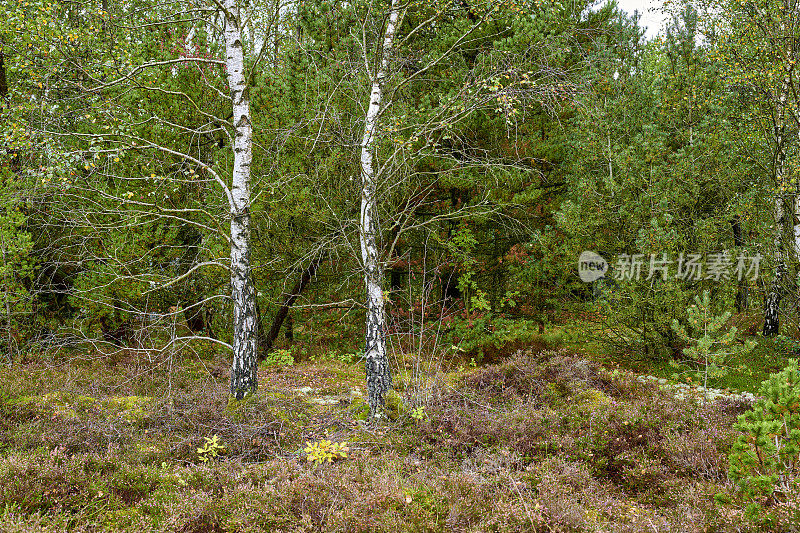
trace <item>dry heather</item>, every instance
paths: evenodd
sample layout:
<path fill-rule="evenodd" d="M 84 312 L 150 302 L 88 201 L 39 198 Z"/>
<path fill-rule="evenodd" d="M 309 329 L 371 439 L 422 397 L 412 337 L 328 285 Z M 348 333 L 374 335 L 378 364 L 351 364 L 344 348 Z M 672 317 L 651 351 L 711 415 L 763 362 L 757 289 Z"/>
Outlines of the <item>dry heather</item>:
<path fill-rule="evenodd" d="M 3 370 L 0 379 L 3 412 L 0 421 L 0 494 L 2 531 L 178 531 L 183 533 L 273 531 L 300 532 L 451 531 L 455 532 L 576 531 L 797 531 L 796 517 L 777 515 L 745 520 L 743 506 L 727 478 L 727 453 L 735 437 L 731 424 L 746 406 L 731 404 L 700 405 L 678 401 L 658 389 L 605 370 L 565 351 L 520 351 L 500 364 L 443 376 L 438 389 L 427 392 L 424 405 L 410 397 L 393 402 L 393 423 L 376 428 L 363 423 L 364 402 L 351 391 L 360 386 L 361 368 L 333 361 L 262 371 L 260 394 L 241 403 L 228 403 L 223 360 L 186 361 L 171 372 L 133 358 L 126 361 L 80 360 Z M 348 458 L 318 465 L 305 459 L 304 443 L 322 439 L 351 444 Z M 224 446 L 206 463 L 198 449 L 214 434 Z M 308 395 L 296 390 L 304 385 L 315 389 Z M 319 396 L 339 401 L 314 403 Z"/>

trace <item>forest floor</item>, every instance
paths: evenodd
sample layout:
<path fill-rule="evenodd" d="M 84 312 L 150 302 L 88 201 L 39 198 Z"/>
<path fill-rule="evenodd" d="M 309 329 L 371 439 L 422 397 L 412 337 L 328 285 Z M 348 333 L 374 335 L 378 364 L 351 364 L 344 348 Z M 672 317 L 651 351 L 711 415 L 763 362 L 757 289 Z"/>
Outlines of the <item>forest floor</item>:
<path fill-rule="evenodd" d="M 228 402 L 227 361 L 220 356 L 188 357 L 179 362 L 153 361 L 132 352 L 113 357 L 72 358 L 0 369 L 0 531 L 157 531 L 200 532 L 553 531 L 764 531 L 768 522 L 745 518 L 745 504 L 727 478 L 727 454 L 736 436 L 731 424 L 750 405 L 736 401 L 708 403 L 677 399 L 670 392 L 584 358 L 565 348 L 519 350 L 497 365 L 453 370 L 419 384 L 413 378 L 417 361 L 405 361 L 396 381 L 397 394 L 389 399 L 391 422 L 378 426 L 367 424 L 361 364 L 331 360 L 260 369 L 258 393 L 242 402 Z M 346 458 L 333 453 L 331 462 L 308 461 L 306 446 L 327 441 L 347 444 Z M 790 508 L 772 515 L 769 529 L 791 531 L 800 529 L 800 511 Z"/>
<path fill-rule="evenodd" d="M 649 375 L 691 385 L 698 385 L 697 373 L 688 367 L 676 368 L 667 357 L 646 357 L 632 349 L 609 343 L 609 330 L 595 320 L 583 319 L 574 311 L 558 324 L 550 326 L 547 333 L 541 337 L 547 344 L 564 347 L 608 368 L 619 368 L 643 375 Z M 753 351 L 728 357 L 723 364 L 725 371 L 721 376 L 709 378 L 708 386 L 732 392 L 757 393 L 761 385 L 770 375 L 783 369 L 789 357 L 800 357 L 800 339 L 783 336 L 765 338 L 755 334 L 760 328 L 761 316 L 752 314 L 736 314 L 730 321 L 746 337 L 757 341 Z M 797 332 L 797 324 L 792 324 L 786 327 Z"/>

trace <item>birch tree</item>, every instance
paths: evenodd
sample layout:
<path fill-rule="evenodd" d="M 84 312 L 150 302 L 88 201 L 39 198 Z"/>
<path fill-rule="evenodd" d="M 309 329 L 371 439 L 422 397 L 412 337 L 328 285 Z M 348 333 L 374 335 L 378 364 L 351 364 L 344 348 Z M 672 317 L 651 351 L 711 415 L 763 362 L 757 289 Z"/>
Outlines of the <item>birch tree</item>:
<path fill-rule="evenodd" d="M 798 48 L 800 36 L 800 4 L 795 0 L 762 0 L 755 2 L 736 1 L 715 3 L 715 10 L 707 19 L 724 66 L 730 88 L 749 100 L 754 116 L 743 118 L 752 120 L 756 128 L 757 142 L 769 160 L 763 169 L 770 179 L 772 198 L 771 253 L 773 270 L 765 298 L 763 333 L 766 337 L 779 334 L 781 300 L 788 294 L 797 307 L 798 301 L 796 277 L 800 263 L 797 242 L 800 226 L 797 221 L 800 214 L 800 184 L 795 176 L 800 124 L 797 62 L 800 58 Z"/>
<path fill-rule="evenodd" d="M 359 229 L 361 254 L 367 298 L 366 309 L 366 333 L 365 360 L 370 418 L 381 418 L 384 405 L 384 396 L 391 386 L 391 373 L 386 355 L 384 294 L 383 289 L 383 268 L 378 247 L 379 222 L 378 218 L 377 177 L 374 160 L 375 138 L 381 110 L 386 78 L 397 30 L 402 14 L 400 0 L 392 0 L 381 49 L 381 59 L 377 71 L 370 74 L 372 84 L 369 103 L 366 114 L 361 149 L 361 180 L 362 184 Z"/>
<path fill-rule="evenodd" d="M 364 128 L 360 143 L 361 200 L 358 233 L 366 296 L 365 360 L 371 417 L 381 418 L 385 394 L 392 382 L 387 353 L 384 283 L 384 265 L 395 256 L 400 240 L 412 233 L 435 234 L 440 226 L 452 227 L 454 221 L 473 216 L 482 219 L 502 209 L 502 194 L 495 194 L 503 179 L 523 178 L 533 172 L 528 153 L 517 144 L 516 127 L 529 117 L 528 109 L 557 108 L 571 93 L 573 87 L 568 74 L 555 60 L 571 44 L 567 29 L 557 38 L 532 42 L 529 34 L 555 20 L 562 22 L 581 15 L 551 4 L 534 7 L 513 2 L 496 3 L 484 2 L 456 5 L 444 2 L 408 6 L 394 0 L 387 9 L 376 45 L 363 36 L 359 41 L 369 84 L 369 99 L 364 112 Z M 497 140 L 482 145 L 473 138 L 472 127 L 488 122 L 501 126 Z M 453 184 L 458 182 L 474 189 L 470 202 L 451 204 Z M 427 207 L 442 206 L 441 192 L 445 191 L 449 208 L 435 216 L 419 216 Z M 379 213 L 384 215 L 387 227 L 382 229 Z"/>
<path fill-rule="evenodd" d="M 152 315 L 173 316 L 187 305 L 197 308 L 222 301 L 232 303 L 231 342 L 196 334 L 170 339 L 168 345 L 200 339 L 219 344 L 233 352 L 229 393 L 238 400 L 257 388 L 256 338 L 257 329 L 251 259 L 251 171 L 254 145 L 248 85 L 261 55 L 244 31 L 259 5 L 228 0 L 223 3 L 181 2 L 153 5 L 128 2 L 98 9 L 88 5 L 56 5 L 54 9 L 32 4 L 17 20 L 31 20 L 48 31 L 31 31 L 30 54 L 47 58 L 31 72 L 36 102 L 42 102 L 42 110 L 27 119 L 33 130 L 61 146 L 43 168 L 41 186 L 48 194 L 34 215 L 42 231 L 37 240 L 40 254 L 49 254 L 51 267 L 68 271 L 71 278 L 62 288 L 83 317 L 100 314 L 129 315 L 147 323 Z M 207 270 L 211 279 L 229 271 L 230 293 L 215 291 L 193 302 L 175 300 L 173 290 Z M 125 332 L 101 326 L 103 335 L 96 347 L 107 341 L 123 342 Z M 266 24 L 259 46 L 268 48 L 274 24 Z M 280 14 L 278 8 L 260 11 L 259 20 Z M 188 227 L 198 236 L 187 239 L 179 235 Z M 189 260 L 182 259 L 186 248 L 195 248 Z M 162 345 L 151 347 L 156 354 L 168 348 Z M 246 62 L 249 53 L 257 58 Z"/>
<path fill-rule="evenodd" d="M 231 189 L 226 191 L 230 199 L 231 283 L 233 307 L 233 362 L 231 371 L 230 390 L 232 396 L 239 400 L 257 388 L 257 334 L 255 290 L 253 284 L 250 259 L 251 254 L 250 235 L 250 171 L 252 160 L 252 125 L 244 59 L 241 14 L 237 0 L 224 0 L 225 27 L 226 67 L 232 103 L 234 136 L 233 144 L 234 158 Z"/>

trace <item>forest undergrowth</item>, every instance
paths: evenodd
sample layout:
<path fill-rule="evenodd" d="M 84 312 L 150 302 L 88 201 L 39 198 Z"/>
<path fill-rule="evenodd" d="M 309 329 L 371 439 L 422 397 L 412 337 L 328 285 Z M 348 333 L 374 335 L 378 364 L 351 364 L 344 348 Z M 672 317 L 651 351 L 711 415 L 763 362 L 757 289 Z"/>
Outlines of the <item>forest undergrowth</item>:
<path fill-rule="evenodd" d="M 178 531 L 182 532 L 309 531 L 757 531 L 796 531 L 800 526 L 796 495 L 747 502 L 728 477 L 728 455 L 739 434 L 732 425 L 750 406 L 742 402 L 701 403 L 677 400 L 667 392 L 591 361 L 564 348 L 537 347 L 516 352 L 497 364 L 461 367 L 442 374 L 422 396 L 402 368 L 397 369 L 396 392 L 388 397 L 389 423 L 382 425 L 367 424 L 361 364 L 332 359 L 261 368 L 259 393 L 238 402 L 228 400 L 226 360 L 218 356 L 188 358 L 169 368 L 130 352 L 115 358 L 72 358 L 0 369 L 0 447 L 0 528 L 4 531 Z M 415 361 L 406 359 L 400 364 L 410 369 Z"/>

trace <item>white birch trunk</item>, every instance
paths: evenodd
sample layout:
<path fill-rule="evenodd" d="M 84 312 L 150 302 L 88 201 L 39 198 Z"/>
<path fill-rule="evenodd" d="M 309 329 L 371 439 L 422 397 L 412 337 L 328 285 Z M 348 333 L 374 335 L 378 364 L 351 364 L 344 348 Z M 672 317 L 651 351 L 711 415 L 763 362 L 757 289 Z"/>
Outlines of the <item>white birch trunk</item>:
<path fill-rule="evenodd" d="M 793 228 L 794 240 L 794 246 L 795 262 L 800 264 L 800 188 L 796 188 L 795 191 L 794 214 L 794 224 Z"/>
<path fill-rule="evenodd" d="M 252 129 L 246 80 L 240 13 L 236 0 L 224 0 L 225 24 L 226 66 L 233 107 L 234 142 L 234 163 L 231 187 L 231 285 L 233 308 L 233 359 L 230 383 L 230 393 L 235 399 L 240 399 L 257 388 L 257 331 L 254 288 L 251 276 L 250 253 L 250 171 L 252 156 Z"/>
<path fill-rule="evenodd" d="M 779 322 L 780 304 L 783 294 L 783 284 L 787 266 L 784 234 L 787 230 L 786 216 L 784 202 L 784 190 L 786 186 L 785 147 L 787 100 L 791 85 L 792 68 L 790 62 L 792 54 L 792 48 L 790 43 L 787 55 L 784 76 L 777 105 L 775 119 L 774 140 L 776 148 L 776 154 L 774 164 L 774 173 L 777 192 L 774 209 L 774 221 L 775 227 L 774 240 L 776 268 L 774 276 L 765 300 L 763 336 L 773 336 L 779 334 Z M 786 33 L 786 24 L 781 22 L 781 35 Z M 793 223 L 788 227 L 794 227 Z"/>
<path fill-rule="evenodd" d="M 774 211 L 774 220 L 775 226 L 774 241 L 776 265 L 774 276 L 765 300 L 763 336 L 776 336 L 779 332 L 779 316 L 780 302 L 782 298 L 782 286 L 785 268 L 785 264 L 783 256 L 783 234 L 785 223 L 784 217 L 785 215 L 783 194 L 780 191 L 775 198 Z"/>
<path fill-rule="evenodd" d="M 614 184 L 613 169 L 613 157 L 612 146 L 611 142 L 610 129 L 607 135 L 608 157 L 608 163 L 609 181 L 612 185 Z M 612 197 L 614 193 L 612 189 Z"/>
<path fill-rule="evenodd" d="M 391 385 L 391 375 L 386 354 L 384 303 L 382 284 L 383 272 L 378 245 L 378 213 L 377 178 L 374 160 L 375 139 L 381 107 L 385 80 L 390 62 L 392 48 L 400 16 L 399 0 L 392 0 L 390 11 L 383 42 L 381 64 L 373 79 L 361 148 L 361 167 L 362 191 L 359 232 L 367 300 L 366 307 L 365 366 L 371 419 L 378 419 L 384 417 L 385 395 Z"/>

